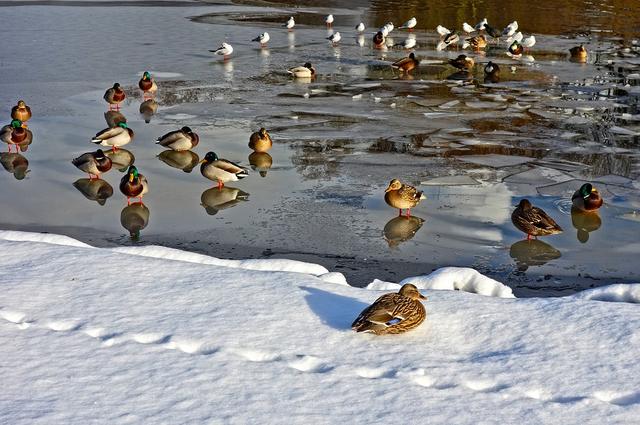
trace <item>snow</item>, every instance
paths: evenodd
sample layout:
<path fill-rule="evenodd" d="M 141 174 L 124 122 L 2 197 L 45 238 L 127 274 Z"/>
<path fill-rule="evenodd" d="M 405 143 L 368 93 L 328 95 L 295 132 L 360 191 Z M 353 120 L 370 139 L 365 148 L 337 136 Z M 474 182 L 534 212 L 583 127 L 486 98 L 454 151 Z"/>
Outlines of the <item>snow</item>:
<path fill-rule="evenodd" d="M 586 300 L 591 300 L 613 302 L 640 303 L 640 284 L 614 284 L 583 291 L 571 297 Z"/>
<path fill-rule="evenodd" d="M 317 272 L 310 266 L 291 267 L 291 271 L 264 271 L 283 269 L 280 260 L 262 260 L 261 270 L 225 266 L 214 258 L 160 247 L 94 248 L 61 236 L 1 232 L 0 236 L 2 289 L 0 297 L 0 423 L 22 424 L 147 423 L 195 423 L 232 424 L 271 423 L 313 424 L 402 422 L 413 423 L 499 424 L 504 423 L 636 423 L 640 413 L 640 310 L 629 302 L 600 302 L 595 299 L 629 300 L 632 293 L 637 301 L 637 284 L 600 288 L 570 297 L 529 299 L 501 298 L 502 286 L 469 268 L 446 268 L 409 280 L 421 285 L 461 291 L 425 289 L 427 321 L 411 333 L 384 337 L 354 333 L 349 327 L 356 315 L 384 292 L 325 282 L 339 277 L 322 273 L 319 278 L 302 270 Z"/>

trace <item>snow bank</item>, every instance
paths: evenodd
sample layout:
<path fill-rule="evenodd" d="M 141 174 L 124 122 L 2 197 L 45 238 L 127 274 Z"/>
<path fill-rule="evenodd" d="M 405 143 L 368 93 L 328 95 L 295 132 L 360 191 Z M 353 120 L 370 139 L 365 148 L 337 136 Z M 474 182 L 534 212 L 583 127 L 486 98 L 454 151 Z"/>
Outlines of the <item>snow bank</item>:
<path fill-rule="evenodd" d="M 0 351 L 2 384 L 0 388 L 0 423 L 23 424 L 226 423 L 355 424 L 395 422 L 469 425 L 474 424 L 529 423 L 533 424 L 636 423 L 640 413 L 640 310 L 633 304 L 598 302 L 579 298 L 509 299 L 482 297 L 464 292 L 422 290 L 428 297 L 426 322 L 408 334 L 384 337 L 353 333 L 349 324 L 381 293 L 325 282 L 339 276 L 253 270 L 225 267 L 186 254 L 172 254 L 181 261 L 137 255 L 126 251 L 0 239 L 0 251 L 12 253 L 0 257 Z M 419 278 L 420 283 L 437 285 L 444 277 L 475 282 L 457 285 L 481 288 L 483 280 L 464 270 L 450 270 Z M 166 250 L 150 250 L 171 257 Z"/>
<path fill-rule="evenodd" d="M 14 231 L 0 230 L 0 240 L 11 241 L 36 242 L 60 245 L 80 247 L 90 247 L 89 245 L 64 235 L 60 235 L 44 233 L 28 232 Z"/>
<path fill-rule="evenodd" d="M 407 278 L 401 281 L 399 284 L 375 280 L 367 286 L 368 289 L 381 290 L 397 290 L 401 285 L 409 283 L 413 284 L 422 289 L 449 290 L 456 290 L 488 296 L 503 298 L 514 298 L 511 288 L 495 280 L 483 275 L 474 269 L 462 267 L 444 267 L 436 270 L 428 275 Z"/>
<path fill-rule="evenodd" d="M 579 299 L 612 302 L 640 303 L 640 284 L 616 284 L 596 288 L 583 291 L 569 297 Z"/>

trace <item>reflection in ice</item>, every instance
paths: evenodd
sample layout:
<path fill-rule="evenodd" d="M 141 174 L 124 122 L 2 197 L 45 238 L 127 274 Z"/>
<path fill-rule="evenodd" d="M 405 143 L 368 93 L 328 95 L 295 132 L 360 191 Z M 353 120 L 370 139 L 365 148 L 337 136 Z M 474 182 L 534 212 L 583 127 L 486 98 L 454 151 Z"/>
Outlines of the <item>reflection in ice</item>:
<path fill-rule="evenodd" d="M 208 215 L 215 215 L 220 210 L 231 208 L 243 201 L 248 201 L 249 194 L 239 189 L 228 186 L 225 186 L 221 188 L 211 188 L 204 191 L 201 195 L 201 206 L 205 208 Z"/>
<path fill-rule="evenodd" d="M 106 181 L 102 179 L 93 179 L 83 178 L 76 180 L 72 185 L 88 199 L 96 202 L 101 205 L 105 205 L 107 199 L 113 195 L 113 187 Z"/>
<path fill-rule="evenodd" d="M 108 127 L 112 128 L 118 126 L 118 124 L 123 123 L 127 123 L 127 119 L 120 111 L 110 110 L 106 112 L 105 111 L 104 116 L 105 120 Z"/>
<path fill-rule="evenodd" d="M 525 271 L 531 266 L 541 266 L 549 262 L 560 258 L 562 253 L 549 244 L 540 240 L 533 239 L 531 240 L 521 240 L 511 245 L 510 251 L 510 255 L 515 261 L 519 270 L 521 271 Z"/>
<path fill-rule="evenodd" d="M 405 242 L 413 238 L 426 220 L 416 216 L 400 216 L 392 219 L 387 222 L 383 230 L 384 237 L 390 248 L 398 247 L 401 243 Z"/>
<path fill-rule="evenodd" d="M 591 212 L 584 212 L 572 206 L 571 211 L 571 219 L 573 227 L 577 230 L 577 239 L 582 243 L 586 243 L 589 239 L 589 233 L 597 230 L 601 227 L 602 221 L 597 211 Z"/>
<path fill-rule="evenodd" d="M 253 170 L 259 171 L 260 177 L 267 177 L 267 172 L 272 166 L 273 161 L 272 156 L 265 152 L 253 152 L 249 155 L 248 160 Z"/>
<path fill-rule="evenodd" d="M 135 157 L 132 152 L 126 149 L 121 148 L 116 151 L 108 150 L 104 151 L 105 155 L 111 159 L 114 168 L 121 172 L 125 172 L 130 165 L 134 164 L 135 160 Z"/>
<path fill-rule="evenodd" d="M 167 150 L 160 153 L 158 157 L 161 161 L 172 167 L 183 170 L 184 172 L 189 173 L 198 165 L 199 161 L 199 156 L 195 153 L 191 151 L 179 151 Z"/>
<path fill-rule="evenodd" d="M 29 163 L 26 157 L 25 157 L 19 153 L 13 153 L 9 152 L 7 153 L 0 153 L 0 162 L 6 171 L 14 175 L 15 179 L 19 180 L 23 180 L 26 176 L 26 174 L 31 170 L 28 170 Z"/>
<path fill-rule="evenodd" d="M 153 99 L 148 99 L 141 103 L 139 109 L 140 114 L 144 121 L 148 124 L 153 116 L 157 111 L 158 107 L 158 103 Z"/>
<path fill-rule="evenodd" d="M 121 212 L 120 219 L 121 224 L 125 229 L 129 231 L 131 239 L 135 241 L 139 240 L 140 236 L 140 231 L 144 229 L 149 223 L 150 212 L 148 207 L 139 201 L 138 203 L 133 203 L 124 207 Z"/>

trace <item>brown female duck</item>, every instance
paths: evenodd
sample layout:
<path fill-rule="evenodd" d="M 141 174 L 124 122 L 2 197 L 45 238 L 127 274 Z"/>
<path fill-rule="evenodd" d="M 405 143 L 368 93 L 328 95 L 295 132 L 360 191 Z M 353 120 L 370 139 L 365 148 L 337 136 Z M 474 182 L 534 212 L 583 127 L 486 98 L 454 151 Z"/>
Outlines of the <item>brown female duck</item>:
<path fill-rule="evenodd" d="M 426 315 L 426 311 L 420 300 L 428 299 L 420 293 L 415 285 L 411 284 L 404 284 L 397 293 L 386 294 L 380 297 L 371 305 L 361 312 L 352 325 L 352 329 L 357 332 L 370 332 L 378 335 L 403 333 L 419 326 L 425 319 Z"/>
<path fill-rule="evenodd" d="M 256 152 L 267 152 L 272 146 L 272 141 L 268 133 L 265 128 L 260 128 L 260 130 L 251 134 L 249 142 L 249 148 Z"/>
<path fill-rule="evenodd" d="M 527 240 L 532 236 L 537 237 L 551 235 L 560 233 L 564 230 L 540 208 L 532 206 L 529 200 L 523 198 L 517 207 L 513 212 L 511 218 L 515 227 L 527 234 Z"/>
<path fill-rule="evenodd" d="M 583 44 L 580 45 L 569 49 L 571 58 L 573 61 L 582 62 L 586 62 L 587 58 L 587 51 Z"/>
<path fill-rule="evenodd" d="M 419 65 L 419 60 L 415 56 L 415 55 L 412 51 L 408 57 L 398 60 L 391 64 L 392 68 L 398 69 L 406 73 L 411 71 Z"/>
<path fill-rule="evenodd" d="M 585 183 L 572 195 L 572 203 L 574 207 L 582 211 L 587 212 L 597 211 L 603 205 L 603 200 L 597 189 L 589 183 Z"/>
<path fill-rule="evenodd" d="M 119 83 L 114 83 L 113 87 L 107 89 L 103 97 L 103 98 L 109 105 L 110 110 L 113 108 L 119 111 L 119 105 L 124 101 L 126 97 L 126 93 L 121 87 Z"/>
<path fill-rule="evenodd" d="M 385 202 L 392 207 L 399 209 L 399 216 L 401 216 L 403 208 L 407 210 L 407 216 L 410 216 L 410 209 L 416 206 L 421 200 L 426 199 L 422 192 L 417 190 L 415 187 L 401 183 L 398 179 L 393 179 L 385 191 Z"/>
<path fill-rule="evenodd" d="M 463 70 L 468 70 L 473 68 L 475 64 L 474 59 L 463 54 L 462 54 L 457 57 L 457 58 L 448 60 L 448 63 L 458 69 Z"/>
<path fill-rule="evenodd" d="M 487 40 L 485 36 L 483 35 L 480 35 L 469 38 L 467 38 L 466 41 L 474 50 L 479 50 L 485 48 L 487 45 Z"/>

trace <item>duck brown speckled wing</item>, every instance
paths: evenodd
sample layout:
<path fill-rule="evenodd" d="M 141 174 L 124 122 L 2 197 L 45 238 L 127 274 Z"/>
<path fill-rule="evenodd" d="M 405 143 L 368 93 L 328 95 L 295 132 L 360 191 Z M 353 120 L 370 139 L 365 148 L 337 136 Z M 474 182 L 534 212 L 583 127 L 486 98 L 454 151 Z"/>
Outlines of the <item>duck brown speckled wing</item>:
<path fill-rule="evenodd" d="M 402 199 L 409 201 L 418 202 L 422 196 L 422 192 L 417 190 L 415 187 L 408 185 L 403 185 L 398 191 L 398 192 Z"/>
<path fill-rule="evenodd" d="M 352 324 L 352 328 L 358 332 L 371 332 L 377 334 L 395 334 L 405 332 L 416 327 L 424 321 L 426 314 L 425 309 L 421 302 L 395 293 L 383 295 L 361 313 Z"/>
<path fill-rule="evenodd" d="M 557 233 L 562 231 L 562 228 L 550 217 L 541 209 L 537 207 L 533 207 L 526 210 L 519 208 L 516 209 L 512 215 L 512 220 L 515 226 L 524 232 L 534 236 L 539 236 Z"/>

